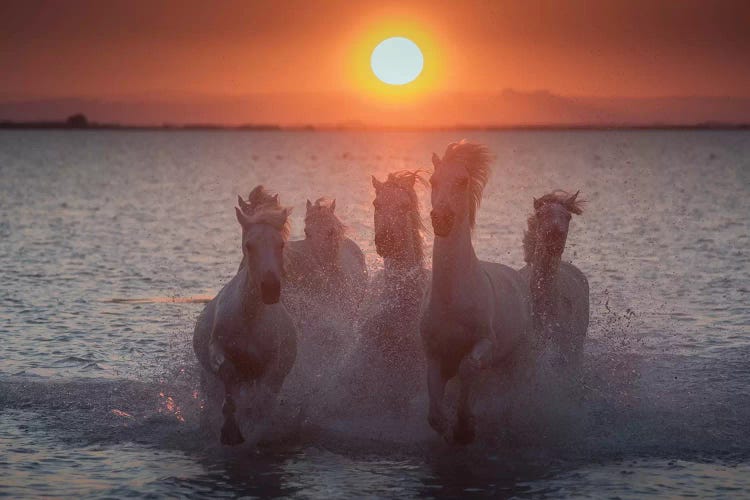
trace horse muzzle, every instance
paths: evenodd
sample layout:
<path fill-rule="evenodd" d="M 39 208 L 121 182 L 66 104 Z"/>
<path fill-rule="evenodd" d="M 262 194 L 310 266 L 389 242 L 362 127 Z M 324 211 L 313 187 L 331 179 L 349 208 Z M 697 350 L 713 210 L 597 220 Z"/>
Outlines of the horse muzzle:
<path fill-rule="evenodd" d="M 456 215 L 451 211 L 447 212 L 432 210 L 430 214 L 434 235 L 441 237 L 445 237 L 449 235 L 452 229 Z"/>
<path fill-rule="evenodd" d="M 274 276 L 267 276 L 262 279 L 260 289 L 261 287 L 261 297 L 264 304 L 270 305 L 278 303 L 280 299 L 281 287 L 280 280 Z"/>

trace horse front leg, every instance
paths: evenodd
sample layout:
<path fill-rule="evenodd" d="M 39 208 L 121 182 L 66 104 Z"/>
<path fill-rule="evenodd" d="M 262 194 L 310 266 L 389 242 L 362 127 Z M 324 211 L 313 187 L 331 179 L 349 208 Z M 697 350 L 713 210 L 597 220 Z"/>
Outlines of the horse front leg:
<path fill-rule="evenodd" d="M 244 440 L 236 420 L 236 405 L 233 398 L 233 392 L 239 383 L 239 377 L 233 364 L 229 360 L 224 360 L 220 366 L 218 371 L 218 375 L 224 386 L 225 393 L 222 409 L 222 414 L 224 418 L 224 422 L 221 428 L 221 444 L 232 446 L 242 444 Z"/>
<path fill-rule="evenodd" d="M 429 400 L 429 407 L 428 422 L 433 429 L 443 437 L 447 436 L 448 427 L 443 410 L 443 403 L 445 388 L 447 380 L 444 376 L 441 364 L 439 360 L 432 358 L 428 358 L 427 363 L 427 376 Z"/>
<path fill-rule="evenodd" d="M 483 339 L 475 345 L 471 352 L 462 360 L 459 366 L 459 372 L 460 388 L 457 413 L 457 420 L 453 430 L 453 440 L 456 444 L 465 445 L 475 441 L 475 420 L 472 410 L 472 402 L 473 390 L 481 372 L 490 365 L 492 356 L 492 345 L 489 340 Z"/>

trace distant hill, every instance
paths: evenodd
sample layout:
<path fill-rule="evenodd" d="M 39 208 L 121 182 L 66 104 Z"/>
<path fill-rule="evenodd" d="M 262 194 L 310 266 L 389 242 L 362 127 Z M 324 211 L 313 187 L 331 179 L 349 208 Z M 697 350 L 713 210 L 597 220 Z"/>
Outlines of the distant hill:
<path fill-rule="evenodd" d="M 365 96 L 332 93 L 251 95 L 230 97 L 195 96 L 183 95 L 171 99 L 164 95 L 104 100 L 73 98 L 24 101 L 14 100 L 0 100 L 0 121 L 55 121 L 79 113 L 85 114 L 92 122 L 158 126 L 169 124 L 209 124 L 235 126 L 246 124 L 271 123 L 287 126 L 311 125 L 328 127 L 343 124 L 361 124 L 365 126 L 400 126 L 433 128 L 463 126 L 638 126 L 671 125 L 683 126 L 709 123 L 750 124 L 750 98 L 734 97 L 597 98 L 560 96 L 546 91 L 524 92 L 509 89 L 496 94 L 486 95 L 463 93 L 433 94 L 408 103 L 382 103 Z"/>

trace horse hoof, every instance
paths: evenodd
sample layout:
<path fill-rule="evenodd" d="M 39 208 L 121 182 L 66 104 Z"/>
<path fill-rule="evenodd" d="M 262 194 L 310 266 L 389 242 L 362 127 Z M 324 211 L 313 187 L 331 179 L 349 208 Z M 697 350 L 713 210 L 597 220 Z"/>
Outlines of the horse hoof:
<path fill-rule="evenodd" d="M 453 430 L 453 443 L 463 446 L 470 444 L 475 441 L 475 429 L 473 423 L 469 422 L 460 422 L 456 424 Z"/>
<path fill-rule="evenodd" d="M 221 429 L 221 444 L 229 446 L 235 446 L 243 443 L 244 439 L 238 427 L 235 422 L 225 422 Z"/>

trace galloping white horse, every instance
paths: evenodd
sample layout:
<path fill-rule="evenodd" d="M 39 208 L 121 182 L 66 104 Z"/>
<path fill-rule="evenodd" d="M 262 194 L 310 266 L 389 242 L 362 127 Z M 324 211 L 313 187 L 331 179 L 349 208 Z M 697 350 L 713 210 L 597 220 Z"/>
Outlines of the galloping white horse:
<path fill-rule="evenodd" d="M 354 241 L 346 237 L 344 225 L 335 213 L 336 201 L 325 198 L 318 198 L 314 204 L 307 200 L 305 222 L 305 239 L 287 242 L 284 255 L 284 282 L 295 295 L 305 294 L 307 301 L 316 302 L 323 298 L 332 300 L 340 305 L 347 305 L 351 313 L 359 305 L 365 293 L 367 282 L 367 271 L 363 252 Z M 271 195 L 258 185 L 250 194 L 247 201 L 238 196 L 238 203 L 244 213 L 250 215 L 259 207 L 279 204 L 278 195 Z M 240 268 L 245 264 L 244 256 Z"/>
<path fill-rule="evenodd" d="M 235 446 L 245 441 L 235 419 L 236 408 L 235 400 L 239 398 L 243 386 L 254 385 L 258 391 L 261 411 L 271 406 L 295 360 L 296 354 L 296 331 L 290 316 L 280 300 L 284 245 L 288 235 L 288 217 L 290 210 L 276 205 L 266 204 L 253 207 L 252 215 L 236 207 L 236 217 L 242 229 L 243 264 L 237 273 L 207 305 L 198 318 L 195 328 L 193 341 L 194 351 L 203 369 L 202 377 L 203 387 L 209 397 L 215 398 L 212 388 L 223 387 L 223 408 L 224 422 L 221 429 L 221 443 Z M 266 194 L 260 186 L 259 194 Z"/>
<path fill-rule="evenodd" d="M 585 275 L 574 265 L 561 261 L 567 238 L 571 214 L 581 215 L 582 211 L 581 201 L 577 201 L 578 192 L 572 195 L 562 191 L 554 191 L 534 200 L 534 214 L 527 219 L 528 229 L 524 235 L 524 252 L 527 265 L 519 271 L 526 277 L 530 288 L 534 327 L 536 335 L 541 341 L 550 340 L 558 344 L 566 364 L 572 367 L 580 366 L 585 336 L 589 321 L 589 286 Z"/>
<path fill-rule="evenodd" d="M 475 432 L 471 404 L 472 389 L 481 371 L 511 359 L 528 337 L 532 329 L 528 300 L 528 282 L 516 271 L 504 265 L 479 261 L 472 246 L 471 235 L 477 211 L 489 174 L 490 156 L 485 146 L 464 141 L 448 145 L 442 159 L 433 153 L 434 173 L 431 178 L 432 190 L 432 224 L 435 236 L 432 279 L 421 321 L 421 333 L 427 358 L 428 387 L 430 400 L 428 421 L 433 428 L 448 440 L 449 425 L 444 415 L 443 404 L 445 386 L 448 380 L 458 375 L 460 386 L 457 420 L 452 430 L 452 440 L 462 445 L 473 441 Z"/>
<path fill-rule="evenodd" d="M 415 180 L 421 179 L 418 172 L 401 171 L 389 174 L 386 181 L 381 182 L 372 176 L 372 182 L 375 189 L 374 210 L 375 241 L 376 251 L 384 260 L 384 271 L 376 274 L 371 285 L 374 298 L 365 312 L 365 321 L 360 329 L 359 344 L 354 368 L 364 375 L 372 376 L 373 372 L 378 372 L 378 385 L 387 389 L 387 402 L 402 407 L 405 400 L 417 393 L 424 364 L 424 358 L 419 339 L 419 317 L 420 307 L 429 278 L 429 271 L 425 266 L 422 233 L 425 229 L 420 216 L 418 199 L 415 189 Z"/>
<path fill-rule="evenodd" d="M 336 201 L 320 197 L 313 204 L 307 199 L 305 222 L 305 236 L 303 240 L 290 241 L 287 247 L 285 269 L 287 283 L 297 291 L 314 298 L 314 301 L 335 303 L 352 315 L 363 298 L 367 284 L 367 270 L 363 253 L 356 243 L 345 236 L 345 226 L 335 214 Z"/>

